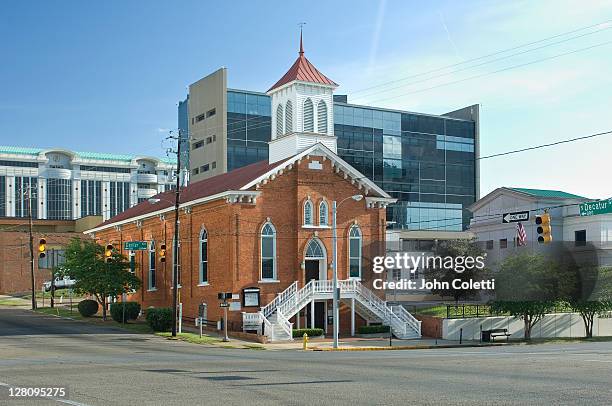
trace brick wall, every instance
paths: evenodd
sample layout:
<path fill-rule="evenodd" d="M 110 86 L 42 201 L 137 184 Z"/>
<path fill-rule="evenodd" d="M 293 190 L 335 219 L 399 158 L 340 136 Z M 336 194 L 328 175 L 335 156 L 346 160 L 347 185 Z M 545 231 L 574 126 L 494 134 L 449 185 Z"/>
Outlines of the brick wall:
<path fill-rule="evenodd" d="M 297 279 L 300 287 L 305 283 L 305 272 L 301 267 L 308 241 L 315 236 L 322 242 L 326 250 L 327 278 L 331 280 L 332 228 L 303 228 L 302 209 L 305 200 L 309 197 L 315 206 L 314 217 L 318 225 L 318 204 L 323 198 L 328 202 L 331 225 L 331 202 L 362 193 L 357 187 L 334 172 L 329 160 L 322 161 L 323 170 L 308 169 L 308 158 L 304 160 L 260 188 L 262 193 L 255 204 L 234 204 L 216 200 L 192 207 L 189 213 L 181 209 L 180 217 L 181 265 L 181 279 L 180 300 L 183 304 L 183 312 L 186 317 L 196 317 L 199 303 L 208 303 L 208 318 L 216 320 L 223 316 L 216 293 L 226 291 L 241 294 L 244 288 L 260 287 L 260 306 L 264 306 Z M 130 240 L 154 240 L 158 246 L 164 240 L 168 248 L 167 263 L 161 264 L 157 255 L 156 271 L 157 290 L 148 292 L 148 255 L 143 252 L 136 253 L 137 274 L 143 281 L 143 288 L 130 297 L 140 302 L 146 307 L 170 306 L 172 296 L 171 280 L 172 244 L 174 214 L 169 212 L 164 218 L 156 217 L 143 220 L 138 228 L 134 223 L 124 224 L 119 231 L 111 227 L 94 235 L 101 245 L 112 242 L 118 245 Z M 363 238 L 363 283 L 370 286 L 373 276 L 367 258 L 375 254 L 370 247 L 384 240 L 385 208 L 366 209 L 365 201 L 356 202 L 349 199 L 338 209 L 338 275 L 340 279 L 348 279 L 348 232 L 352 224 L 359 225 Z M 275 226 L 277 235 L 277 282 L 260 282 L 260 230 L 268 219 Z M 208 232 L 208 284 L 199 286 L 199 237 L 203 226 Z M 233 325 L 240 325 L 242 312 L 232 311 L 229 317 Z M 259 308 L 242 308 L 242 311 L 253 312 Z M 350 322 L 350 316 L 341 318 Z M 311 158 L 321 161 L 321 157 Z"/>
<path fill-rule="evenodd" d="M 442 338 L 442 323 L 444 319 L 430 316 L 415 315 L 416 319 L 421 321 L 421 332 L 422 336 L 434 338 Z"/>
<path fill-rule="evenodd" d="M 9 231 L 0 231 L 0 294 L 6 294 L 27 292 L 31 292 L 31 278 L 30 263 L 29 240 L 29 233 L 25 232 Z M 51 276 L 50 270 L 38 268 L 38 243 L 40 239 L 44 237 L 47 241 L 47 249 L 64 247 L 73 237 L 83 237 L 83 234 L 71 233 L 40 233 L 36 232 L 34 235 L 34 260 L 36 289 L 40 291 L 42 287 L 42 283 L 50 280 Z"/>

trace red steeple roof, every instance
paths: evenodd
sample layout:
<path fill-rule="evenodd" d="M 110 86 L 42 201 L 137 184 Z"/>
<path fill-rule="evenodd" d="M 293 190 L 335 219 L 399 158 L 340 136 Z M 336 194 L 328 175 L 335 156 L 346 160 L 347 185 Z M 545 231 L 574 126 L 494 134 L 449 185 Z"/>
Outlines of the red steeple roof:
<path fill-rule="evenodd" d="M 326 85 L 337 86 L 338 85 L 315 68 L 304 55 L 302 37 L 302 33 L 300 33 L 300 46 L 299 55 L 297 59 L 291 67 L 280 80 L 273 85 L 268 91 L 270 91 L 274 89 L 296 80 L 306 82 L 317 83 Z"/>

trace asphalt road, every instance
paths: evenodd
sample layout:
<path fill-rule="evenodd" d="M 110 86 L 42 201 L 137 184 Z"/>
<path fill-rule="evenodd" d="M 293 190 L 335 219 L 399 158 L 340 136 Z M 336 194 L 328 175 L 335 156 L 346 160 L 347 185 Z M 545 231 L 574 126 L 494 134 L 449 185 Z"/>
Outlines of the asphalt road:
<path fill-rule="evenodd" d="M 309 405 L 464 405 L 518 404 L 541 405 L 612 405 L 612 343 L 571 344 L 398 351 L 342 352 L 312 352 L 210 348 L 182 342 L 173 342 L 153 336 L 126 333 L 112 328 L 104 328 L 15 309 L 0 309 L 0 405 L 62 405 Z M 67 386 L 69 398 L 58 400 L 7 400 L 8 386 Z"/>

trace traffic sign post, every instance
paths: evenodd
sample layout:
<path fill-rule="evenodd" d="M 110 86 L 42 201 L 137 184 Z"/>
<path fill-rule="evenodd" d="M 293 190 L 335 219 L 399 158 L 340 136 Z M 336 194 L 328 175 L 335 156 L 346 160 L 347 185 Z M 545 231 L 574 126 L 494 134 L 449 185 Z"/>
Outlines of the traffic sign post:
<path fill-rule="evenodd" d="M 580 216 L 590 216 L 595 215 L 612 213 L 612 198 L 610 199 L 584 203 L 579 205 L 580 212 Z"/>
<path fill-rule="evenodd" d="M 223 342 L 229 342 L 228 333 L 228 308 L 230 307 L 230 303 L 226 300 L 232 299 L 232 292 L 218 292 L 218 299 L 221 300 L 220 307 L 224 309 L 224 318 L 223 322 L 224 334 Z"/>
<path fill-rule="evenodd" d="M 504 213 L 502 216 L 502 223 L 509 223 L 527 221 L 529 220 L 529 211 L 521 211 L 519 212 L 514 212 Z"/>
<path fill-rule="evenodd" d="M 147 250 L 148 248 L 148 241 L 126 241 L 128 242 L 124 242 L 124 250 L 128 251 Z"/>

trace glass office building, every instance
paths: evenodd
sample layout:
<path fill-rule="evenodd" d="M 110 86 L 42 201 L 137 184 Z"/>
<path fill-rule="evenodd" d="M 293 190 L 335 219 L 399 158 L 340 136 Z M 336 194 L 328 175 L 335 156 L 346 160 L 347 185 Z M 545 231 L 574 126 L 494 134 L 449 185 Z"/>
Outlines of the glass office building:
<path fill-rule="evenodd" d="M 227 170 L 229 171 L 249 164 L 268 159 L 268 145 L 271 135 L 271 106 L 270 97 L 262 93 L 228 89 L 227 94 Z"/>
<path fill-rule="evenodd" d="M 431 115 L 349 104 L 345 95 L 334 95 L 334 131 L 337 138 L 338 155 L 397 199 L 398 203 L 388 206 L 387 218 L 392 228 L 409 230 L 462 231 L 469 225 L 470 215 L 467 207 L 477 200 L 478 179 L 477 156 L 478 125 L 477 105 L 443 115 Z M 271 98 L 263 93 L 241 90 L 227 89 L 227 172 L 235 169 L 268 158 L 268 142 L 271 137 Z M 476 114 L 468 112 L 476 108 Z"/>
<path fill-rule="evenodd" d="M 441 116 L 435 116 L 358 106 L 335 102 L 334 107 L 334 120 L 339 156 L 375 182 L 399 201 L 388 208 L 387 220 L 394 222 L 393 227 L 414 230 L 462 231 L 469 223 L 469 213 L 465 208 L 476 200 L 476 181 L 475 154 L 476 122 Z"/>

